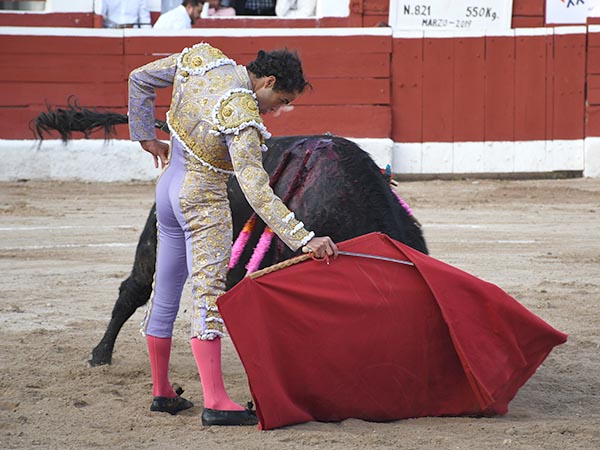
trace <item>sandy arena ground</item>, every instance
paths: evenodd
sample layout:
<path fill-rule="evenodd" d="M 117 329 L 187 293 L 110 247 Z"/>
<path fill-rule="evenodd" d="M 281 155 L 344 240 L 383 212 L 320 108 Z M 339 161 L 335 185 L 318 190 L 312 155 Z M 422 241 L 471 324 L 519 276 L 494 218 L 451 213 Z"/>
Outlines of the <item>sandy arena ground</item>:
<path fill-rule="evenodd" d="M 89 354 L 104 332 L 120 284 L 131 268 L 135 246 L 153 199 L 152 183 L 96 184 L 62 182 L 20 182 L 0 184 L 0 449 L 301 449 L 558 449 L 600 449 L 600 179 L 513 181 L 477 180 L 404 182 L 399 190 L 415 211 L 424 228 L 432 256 L 497 284 L 556 328 L 570 335 L 567 343 L 555 349 L 512 402 L 507 416 L 491 418 L 422 418 L 382 424 L 349 419 L 341 423 L 309 423 L 266 432 L 251 427 L 237 428 L 201 427 L 199 406 L 176 416 L 150 412 L 151 384 L 145 342 L 137 330 L 143 314 L 140 309 L 125 326 L 118 339 L 112 365 L 91 369 L 86 364 Z M 184 299 L 176 327 L 171 378 L 186 388 L 186 396 L 201 406 L 202 390 L 187 339 L 187 303 Z M 229 339 L 224 342 L 224 378 L 231 396 L 240 403 L 250 399 L 245 374 Z"/>

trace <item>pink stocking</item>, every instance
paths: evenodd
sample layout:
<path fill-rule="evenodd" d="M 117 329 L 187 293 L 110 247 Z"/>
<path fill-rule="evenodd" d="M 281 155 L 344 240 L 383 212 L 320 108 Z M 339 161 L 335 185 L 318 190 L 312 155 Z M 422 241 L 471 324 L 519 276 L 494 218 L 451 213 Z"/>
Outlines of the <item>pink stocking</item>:
<path fill-rule="evenodd" d="M 217 338 L 213 340 L 201 340 L 197 338 L 192 338 L 191 343 L 192 349 L 196 362 L 201 380 L 204 396 L 204 405 L 206 408 L 229 411 L 240 410 L 244 410 L 244 408 L 231 400 L 228 395 L 225 389 L 222 375 L 221 362 L 221 339 Z"/>
<path fill-rule="evenodd" d="M 150 359 L 153 385 L 153 396 L 173 398 L 177 396 L 172 387 L 169 378 L 168 372 L 171 348 L 171 338 L 160 338 L 147 335 L 147 342 Z"/>

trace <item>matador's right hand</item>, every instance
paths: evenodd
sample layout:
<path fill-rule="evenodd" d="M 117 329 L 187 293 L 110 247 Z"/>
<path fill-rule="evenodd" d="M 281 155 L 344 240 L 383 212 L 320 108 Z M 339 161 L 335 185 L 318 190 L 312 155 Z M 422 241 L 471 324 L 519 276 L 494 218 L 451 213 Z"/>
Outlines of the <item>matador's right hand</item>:
<path fill-rule="evenodd" d="M 324 237 L 315 237 L 308 242 L 301 250 L 305 253 L 313 253 L 316 258 L 322 258 L 330 256 L 337 258 L 338 254 L 338 249 L 335 243 L 332 241 L 330 237 L 326 236 Z"/>
<path fill-rule="evenodd" d="M 139 141 L 143 149 L 153 155 L 154 160 L 155 168 L 159 168 L 159 159 L 161 168 L 163 168 L 168 164 L 169 146 L 167 143 L 160 141 L 156 139 L 148 140 Z"/>

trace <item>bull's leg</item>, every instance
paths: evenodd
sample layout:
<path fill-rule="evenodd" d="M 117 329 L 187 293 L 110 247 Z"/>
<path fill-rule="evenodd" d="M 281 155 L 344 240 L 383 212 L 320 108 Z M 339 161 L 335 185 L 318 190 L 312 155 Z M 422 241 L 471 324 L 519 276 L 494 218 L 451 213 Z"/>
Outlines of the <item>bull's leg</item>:
<path fill-rule="evenodd" d="M 145 304 L 151 295 L 153 278 L 155 270 L 157 235 L 155 204 L 151 210 L 137 246 L 133 268 L 129 277 L 121 283 L 119 290 L 119 296 L 113 309 L 111 319 L 103 337 L 96 347 L 92 350 L 92 357 L 88 362 L 91 367 L 107 364 L 111 364 L 113 350 L 117 336 L 125 322 L 131 317 L 137 308 Z"/>

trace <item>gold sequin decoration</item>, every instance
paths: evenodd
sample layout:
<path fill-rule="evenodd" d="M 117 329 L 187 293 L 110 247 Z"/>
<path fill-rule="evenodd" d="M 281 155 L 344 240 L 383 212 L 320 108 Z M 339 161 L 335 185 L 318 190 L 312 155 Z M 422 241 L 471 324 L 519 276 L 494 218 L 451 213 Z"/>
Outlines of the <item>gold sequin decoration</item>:
<path fill-rule="evenodd" d="M 191 337 L 199 337 L 203 339 L 212 339 L 224 333 L 224 326 L 216 304 L 218 297 L 224 293 L 227 269 L 231 250 L 232 234 L 231 216 L 226 186 L 228 178 L 227 174 L 217 173 L 206 168 L 201 168 L 196 170 L 186 170 L 179 197 L 181 209 L 191 232 L 191 243 L 193 259 L 190 277 L 192 289 Z"/>
<path fill-rule="evenodd" d="M 224 129 L 235 129 L 250 122 L 255 122 L 259 124 L 263 123 L 258 110 L 257 102 L 251 94 L 246 92 L 232 92 L 228 97 L 221 102 L 220 108 L 217 112 L 216 116 L 219 126 Z"/>

